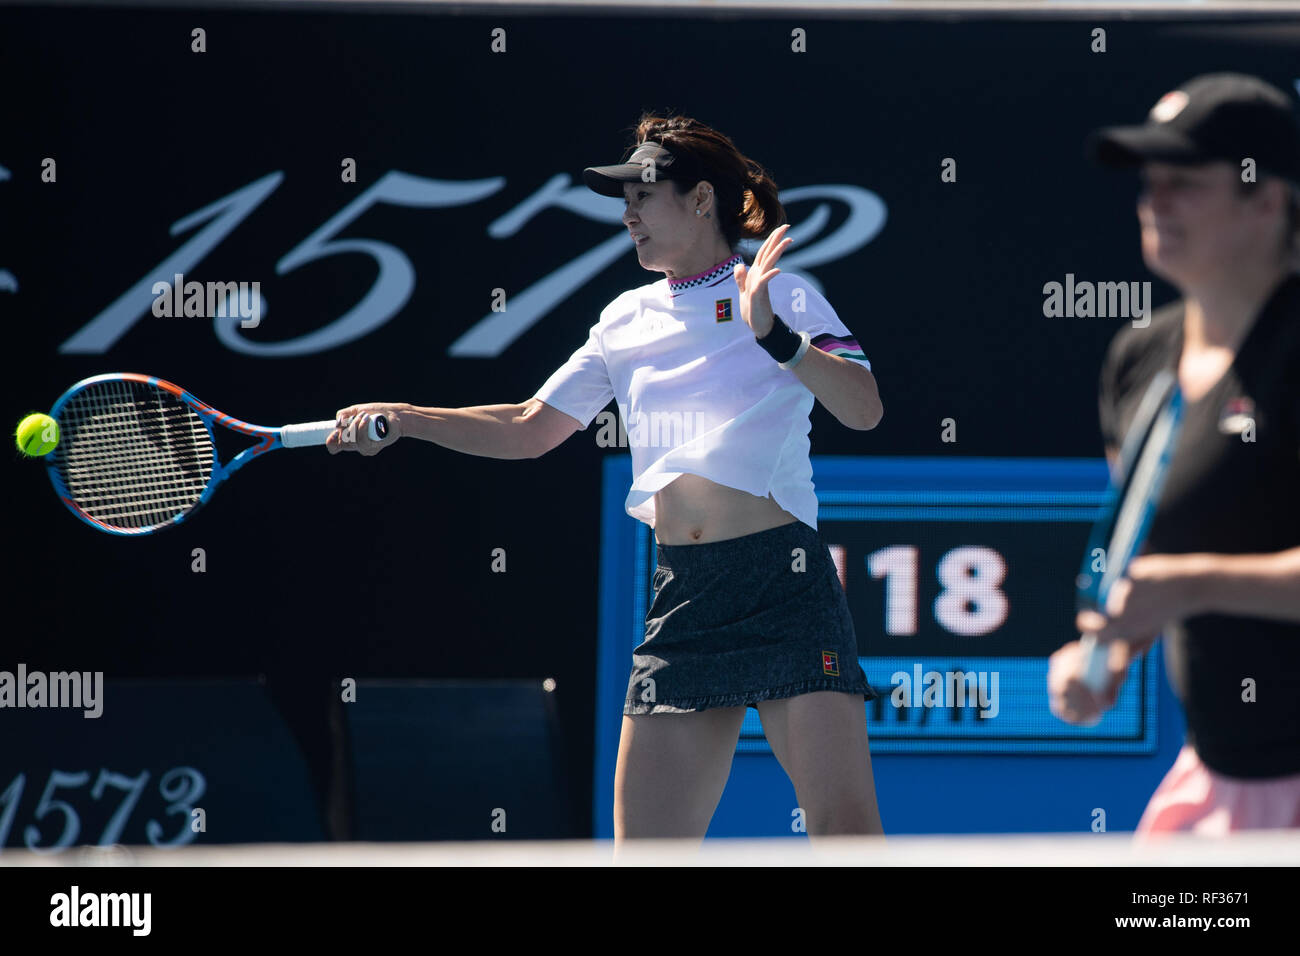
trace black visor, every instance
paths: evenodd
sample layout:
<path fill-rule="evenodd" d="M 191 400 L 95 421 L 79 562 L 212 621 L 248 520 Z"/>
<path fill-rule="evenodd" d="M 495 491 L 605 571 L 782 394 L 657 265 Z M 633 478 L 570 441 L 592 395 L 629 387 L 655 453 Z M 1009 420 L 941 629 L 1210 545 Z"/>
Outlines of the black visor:
<path fill-rule="evenodd" d="M 583 178 L 586 185 L 599 194 L 616 198 L 624 198 L 624 184 L 630 182 L 653 182 L 661 180 L 699 181 L 698 169 L 686 158 L 675 154 L 667 148 L 657 143 L 646 142 L 639 145 L 625 162 L 613 165 L 590 167 L 583 170 Z"/>

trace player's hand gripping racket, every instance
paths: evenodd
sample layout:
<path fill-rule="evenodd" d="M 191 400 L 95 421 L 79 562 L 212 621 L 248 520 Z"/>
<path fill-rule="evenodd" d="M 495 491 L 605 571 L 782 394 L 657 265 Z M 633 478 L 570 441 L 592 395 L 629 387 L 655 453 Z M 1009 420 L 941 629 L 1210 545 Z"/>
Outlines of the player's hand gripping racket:
<path fill-rule="evenodd" d="M 129 373 L 98 375 L 76 383 L 58 399 L 49 414 L 59 422 L 59 444 L 47 457 L 49 475 L 59 497 L 79 518 L 98 530 L 121 535 L 144 535 L 177 524 L 210 499 L 217 485 L 252 459 L 274 449 L 323 445 L 335 428 L 353 424 L 328 421 L 272 427 L 254 426 L 218 411 L 177 386 L 154 376 Z M 213 423 L 259 440 L 224 464 L 218 462 Z M 369 418 L 368 436 L 377 442 L 387 436 L 388 424 L 382 414 Z"/>
<path fill-rule="evenodd" d="M 1093 528 L 1076 585 L 1078 611 L 1095 610 L 1104 614 L 1112 586 L 1126 574 L 1131 561 L 1143 546 L 1176 443 L 1183 412 L 1183 399 L 1174 373 L 1163 369 L 1151 382 L 1140 403 L 1122 445 L 1118 467 L 1112 477 L 1102 514 Z M 1083 681 L 1095 694 L 1105 692 L 1109 648 L 1093 634 L 1084 634 L 1082 640 Z M 1102 549 L 1101 570 L 1094 570 L 1096 549 Z"/>

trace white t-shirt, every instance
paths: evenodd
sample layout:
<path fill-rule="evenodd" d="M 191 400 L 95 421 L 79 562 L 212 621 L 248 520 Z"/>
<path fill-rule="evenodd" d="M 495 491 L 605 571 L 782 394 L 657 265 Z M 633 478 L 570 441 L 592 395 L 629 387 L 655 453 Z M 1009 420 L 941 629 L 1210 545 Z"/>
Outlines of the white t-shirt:
<path fill-rule="evenodd" d="M 784 370 L 758 343 L 740 313 L 734 266 L 743 260 L 737 255 L 696 276 L 662 280 L 622 293 L 602 311 L 585 344 L 545 381 L 534 397 L 580 421 L 584 430 L 613 397 L 617 400 L 632 457 L 634 479 L 624 506 L 629 515 L 655 527 L 654 494 L 685 472 L 765 498 L 770 493 L 778 505 L 816 530 L 818 509 L 809 457 L 810 410 L 816 398 L 791 370 Z M 793 330 L 809 332 L 810 346 L 870 366 L 858 343 L 823 296 L 798 277 L 782 271 L 768 282 L 772 310 Z"/>

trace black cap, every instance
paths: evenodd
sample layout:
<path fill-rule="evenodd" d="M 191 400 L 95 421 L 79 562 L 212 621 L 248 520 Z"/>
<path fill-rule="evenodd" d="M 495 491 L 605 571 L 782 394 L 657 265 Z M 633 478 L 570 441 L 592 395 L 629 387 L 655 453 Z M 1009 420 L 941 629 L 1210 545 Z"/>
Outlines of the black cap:
<path fill-rule="evenodd" d="M 1176 164 L 1195 164 L 1223 160 L 1239 165 L 1244 158 L 1253 158 L 1261 172 L 1279 175 L 1300 185 L 1300 127 L 1287 94 L 1254 76 L 1232 73 L 1199 75 L 1166 94 L 1152 107 L 1145 125 L 1109 127 L 1095 131 L 1089 138 L 1089 151 L 1093 159 L 1106 166 L 1131 167 L 1147 161 L 1161 161 Z"/>
<path fill-rule="evenodd" d="M 624 198 L 623 183 L 643 181 L 643 170 L 652 162 L 654 171 L 652 180 L 671 179 L 698 182 L 703 176 L 699 174 L 699 169 L 688 157 L 676 154 L 660 144 L 648 141 L 639 145 L 624 163 L 586 168 L 583 172 L 584 183 L 592 190 L 602 195 L 618 198 Z"/>

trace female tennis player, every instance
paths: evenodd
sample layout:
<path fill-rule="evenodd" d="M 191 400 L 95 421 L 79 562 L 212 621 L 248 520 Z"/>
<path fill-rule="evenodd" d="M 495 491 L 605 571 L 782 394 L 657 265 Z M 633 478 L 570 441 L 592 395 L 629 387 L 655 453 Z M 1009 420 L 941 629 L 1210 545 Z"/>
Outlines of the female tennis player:
<path fill-rule="evenodd" d="M 1101 376 L 1101 426 L 1112 459 L 1148 383 L 1162 369 L 1176 370 L 1186 403 L 1183 426 L 1148 539 L 1148 550 L 1113 589 L 1105 615 L 1085 611 L 1076 626 L 1111 642 L 1108 692 L 1094 696 L 1081 679 L 1080 642 L 1069 643 L 1050 658 L 1049 685 L 1053 711 L 1070 722 L 1088 721 L 1113 704 L 1130 662 L 1163 634 L 1169 677 L 1186 708 L 1187 741 L 1138 821 L 1138 839 L 1175 829 L 1214 835 L 1245 829 L 1300 827 L 1300 274 L 1300 128 L 1288 95 L 1256 78 L 1238 74 L 1213 74 L 1192 79 L 1157 102 L 1146 125 L 1105 129 L 1094 138 L 1096 157 L 1105 164 L 1142 168 L 1143 187 L 1137 208 L 1143 258 L 1150 269 L 1179 289 L 1182 298 L 1152 315 L 1148 326 L 1126 328 L 1113 340 Z M 1244 168 L 1257 168 L 1257 177 L 1243 177 Z"/>
<path fill-rule="evenodd" d="M 446 409 L 384 404 L 355 405 L 338 411 L 340 421 L 382 413 L 390 423 L 390 436 L 377 444 L 359 427 L 352 442 L 336 431 L 327 447 L 373 454 L 408 435 L 466 453 L 501 458 L 534 458 L 554 449 L 616 398 L 627 431 L 635 475 L 624 508 L 654 529 L 658 561 L 643 641 L 633 652 L 616 770 L 615 847 L 630 838 L 703 838 L 725 787 L 747 706 L 755 706 L 774 753 L 793 784 L 809 835 L 881 834 L 863 704 L 876 696 L 860 666 L 853 623 L 830 553 L 819 532 L 807 434 L 815 396 L 844 427 L 873 429 L 884 412 L 863 350 L 824 298 L 807 283 L 775 267 L 790 243 L 776 185 L 763 168 L 739 152 L 727 136 L 691 118 L 644 115 L 637 126 L 635 146 L 622 164 L 586 168 L 583 181 L 597 193 L 625 200 L 624 220 L 641 266 L 664 277 L 621 294 L 605 308 L 582 346 L 524 403 Z M 767 237 L 750 265 L 736 252 L 740 239 Z"/>

